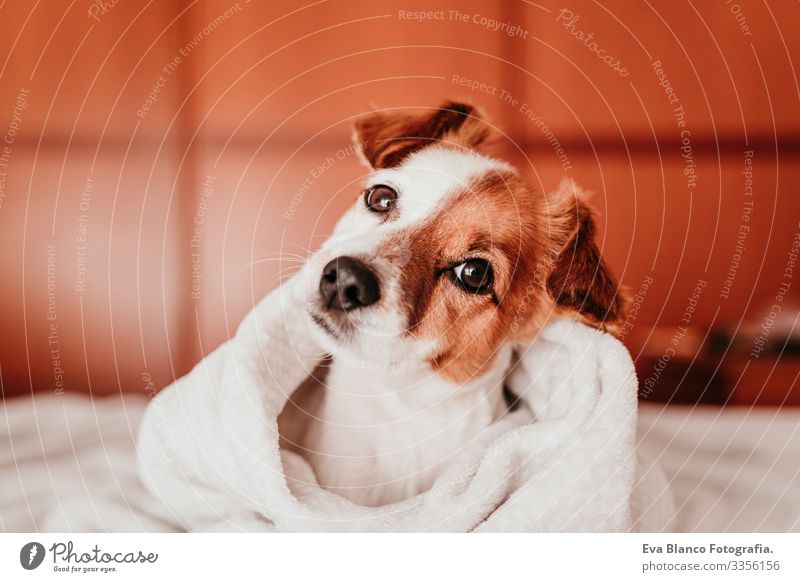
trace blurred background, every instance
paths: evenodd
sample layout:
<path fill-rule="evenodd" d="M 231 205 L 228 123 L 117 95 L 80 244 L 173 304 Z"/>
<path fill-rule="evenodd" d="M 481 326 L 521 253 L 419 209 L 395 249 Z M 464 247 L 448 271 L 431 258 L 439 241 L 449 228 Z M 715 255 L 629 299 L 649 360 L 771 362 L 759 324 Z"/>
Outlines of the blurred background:
<path fill-rule="evenodd" d="M 448 98 L 477 102 L 505 133 L 497 152 L 512 161 L 542 191 L 552 190 L 565 175 L 595 193 L 603 252 L 635 299 L 623 336 L 637 363 L 641 399 L 657 402 L 779 406 L 800 404 L 800 267 L 797 262 L 800 245 L 800 87 L 795 63 L 800 62 L 800 3 L 747 0 L 653 2 L 527 2 L 318 1 L 312 2 L 65 0 L 6 0 L 0 6 L 0 222 L 4 283 L 0 301 L 0 384 L 4 396 L 31 392 L 152 393 L 184 373 L 234 331 L 245 313 L 327 235 L 338 216 L 357 197 L 364 172 L 349 144 L 352 119 L 373 107 L 431 107 Z"/>

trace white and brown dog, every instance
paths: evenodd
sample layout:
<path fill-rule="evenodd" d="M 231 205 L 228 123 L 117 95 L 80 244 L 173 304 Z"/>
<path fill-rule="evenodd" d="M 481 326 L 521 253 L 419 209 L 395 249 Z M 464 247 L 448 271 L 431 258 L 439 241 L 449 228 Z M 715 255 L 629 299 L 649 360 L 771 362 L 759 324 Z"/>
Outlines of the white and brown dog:
<path fill-rule="evenodd" d="M 326 376 L 298 390 L 280 420 L 284 445 L 302 453 L 312 465 L 320 485 L 362 505 L 380 505 L 404 499 L 428 489 L 451 457 L 497 425 L 512 405 L 503 380 L 512 362 L 514 345 L 532 340 L 550 317 L 569 316 L 612 332 L 622 319 L 624 304 L 615 281 L 595 245 L 592 213 L 577 190 L 566 182 L 557 192 L 546 195 L 533 190 L 510 165 L 486 155 L 484 150 L 493 131 L 472 106 L 448 102 L 439 108 L 415 113 L 384 111 L 371 113 L 356 122 L 355 142 L 371 169 L 357 203 L 342 217 L 330 238 L 305 267 L 315 282 L 307 300 L 308 322 L 332 357 L 325 365 Z"/>

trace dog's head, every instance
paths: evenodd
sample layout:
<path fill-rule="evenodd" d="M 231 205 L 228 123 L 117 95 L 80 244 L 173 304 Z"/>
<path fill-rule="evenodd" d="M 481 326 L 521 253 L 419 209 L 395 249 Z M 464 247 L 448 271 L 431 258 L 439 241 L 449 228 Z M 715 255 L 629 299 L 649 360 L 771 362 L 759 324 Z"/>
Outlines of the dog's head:
<path fill-rule="evenodd" d="M 493 130 L 472 106 L 448 102 L 438 109 L 413 112 L 380 111 L 368 114 L 355 123 L 355 143 L 371 170 L 356 203 L 340 220 L 331 237 L 311 260 L 310 273 L 315 285 L 307 307 L 317 333 L 334 356 L 342 356 L 380 366 L 425 365 L 455 382 L 464 382 L 486 371 L 501 347 L 511 342 L 531 340 L 551 315 L 574 316 L 599 328 L 614 330 L 622 317 L 623 305 L 615 279 L 604 262 L 594 241 L 594 219 L 580 192 L 568 181 L 552 194 L 536 193 L 509 165 L 484 153 Z"/>

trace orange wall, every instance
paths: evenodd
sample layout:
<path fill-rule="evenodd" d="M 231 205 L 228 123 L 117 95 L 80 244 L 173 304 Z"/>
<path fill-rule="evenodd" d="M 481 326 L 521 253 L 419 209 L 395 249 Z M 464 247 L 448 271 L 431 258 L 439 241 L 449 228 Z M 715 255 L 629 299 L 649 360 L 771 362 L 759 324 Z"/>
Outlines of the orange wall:
<path fill-rule="evenodd" d="M 351 119 L 373 105 L 384 107 L 431 106 L 448 97 L 479 102 L 507 133 L 499 148 L 543 190 L 553 188 L 566 172 L 593 192 L 602 215 L 603 249 L 625 284 L 636 291 L 647 276 L 654 280 L 635 320 L 630 342 L 654 325 L 678 323 L 698 278 L 708 282 L 693 323 L 703 327 L 763 319 L 786 266 L 785 252 L 799 229 L 800 93 L 794 65 L 800 52 L 800 9 L 796 3 L 724 2 L 601 5 L 585 0 L 570 3 L 571 16 L 556 2 L 461 2 L 456 14 L 450 2 L 327 1 L 314 4 L 212 0 L 189 2 L 119 3 L 101 13 L 93 3 L 57 1 L 36 4 L 15 0 L 0 7 L 0 134 L 13 133 L 0 183 L 0 242 L 3 248 L 5 284 L 0 300 L 0 376 L 6 394 L 31 390 L 141 391 L 168 383 L 231 333 L 245 312 L 276 283 L 291 263 L 270 260 L 280 253 L 301 254 L 317 245 L 357 193 L 363 171 L 348 148 Z M 720 297 L 735 250 L 745 202 L 744 151 L 753 150 L 753 201 L 743 253 L 728 298 Z M 688 182 L 680 147 L 687 130 L 697 180 Z M 616 71 L 575 35 L 592 35 L 597 49 L 621 62 Z M 655 63 L 659 61 L 677 101 L 671 104 Z M 408 14 L 418 10 L 441 11 L 423 23 Z M 543 125 L 565 150 L 560 161 Z M 685 127 L 679 127 L 673 108 L 683 107 Z M 490 19 L 504 26 L 492 31 Z"/>

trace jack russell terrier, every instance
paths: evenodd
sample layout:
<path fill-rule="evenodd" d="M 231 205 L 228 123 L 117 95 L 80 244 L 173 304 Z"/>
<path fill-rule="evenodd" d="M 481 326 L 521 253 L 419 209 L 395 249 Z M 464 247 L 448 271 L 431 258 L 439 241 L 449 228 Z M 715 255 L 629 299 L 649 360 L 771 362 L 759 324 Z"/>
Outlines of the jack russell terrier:
<path fill-rule="evenodd" d="M 355 125 L 355 143 L 371 169 L 358 200 L 340 220 L 330 238 L 305 266 L 308 324 L 331 356 L 292 397 L 279 420 L 283 446 L 302 454 L 311 465 L 321 486 L 357 503 L 375 507 L 408 498 L 429 489 L 450 458 L 489 431 L 500 430 L 514 408 L 514 395 L 504 388 L 504 378 L 513 362 L 515 346 L 531 341 L 551 317 L 572 317 L 612 333 L 623 320 L 625 302 L 594 241 L 595 221 L 582 193 L 567 181 L 554 193 L 542 194 L 530 187 L 510 165 L 485 154 L 493 131 L 472 105 L 449 102 L 436 109 L 415 112 L 377 111 L 360 118 Z"/>

